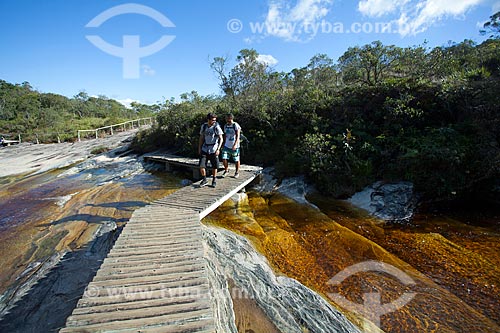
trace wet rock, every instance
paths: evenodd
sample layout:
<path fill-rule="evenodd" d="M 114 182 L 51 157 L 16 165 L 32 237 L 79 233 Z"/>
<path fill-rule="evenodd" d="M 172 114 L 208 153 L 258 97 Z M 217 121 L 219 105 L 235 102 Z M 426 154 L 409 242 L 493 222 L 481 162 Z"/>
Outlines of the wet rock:
<path fill-rule="evenodd" d="M 211 284 L 212 295 L 215 302 L 217 325 L 218 331 L 225 332 L 235 332 L 232 298 L 251 298 L 281 332 L 319 332 L 358 333 L 359 331 L 344 315 L 334 308 L 319 295 L 296 280 L 283 276 L 278 276 L 274 273 L 266 259 L 255 250 L 248 240 L 228 230 L 212 227 L 202 226 L 205 251 Z M 241 293 L 228 290 L 228 281 L 229 277 Z"/>
<path fill-rule="evenodd" d="M 274 172 L 275 172 L 274 168 L 269 167 L 262 170 L 261 180 L 259 184 L 254 185 L 253 190 L 258 191 L 256 192 L 267 193 L 271 192 L 276 189 L 277 184 L 277 180 L 274 176 Z"/>
<path fill-rule="evenodd" d="M 11 296 L 10 301 L 0 303 L 0 332 L 54 332 L 65 326 L 66 320 L 83 294 L 85 289 L 94 276 L 113 244 L 119 233 L 116 223 L 109 221 L 101 225 L 94 238 L 85 248 L 63 254 L 57 253 L 44 262 L 33 277 L 15 291 L 15 295 Z"/>
<path fill-rule="evenodd" d="M 276 191 L 294 200 L 299 203 L 312 205 L 307 200 L 305 197 L 309 192 L 313 191 L 312 185 L 307 184 L 304 176 L 298 176 L 300 177 L 295 177 L 283 179 L 280 185 L 278 186 Z"/>
<path fill-rule="evenodd" d="M 351 197 L 348 201 L 352 204 L 369 212 L 370 214 L 386 221 L 397 222 L 401 222 L 405 223 L 411 221 L 417 202 L 417 197 L 413 190 L 413 184 L 409 182 L 388 183 L 380 182 L 376 182 Z"/>
<path fill-rule="evenodd" d="M 274 176 L 275 168 L 265 168 L 262 173 L 262 178 L 260 184 L 254 186 L 252 190 L 262 193 L 269 193 L 278 192 L 294 200 L 299 203 L 313 205 L 304 197 L 311 192 L 315 192 L 314 187 L 306 182 L 304 176 L 292 177 L 283 179 L 278 185 L 278 180 Z"/>
<path fill-rule="evenodd" d="M 238 204 L 244 201 L 248 201 L 248 197 L 246 193 L 243 188 L 243 190 L 237 193 L 230 197 L 230 199 L 234 204 Z"/>

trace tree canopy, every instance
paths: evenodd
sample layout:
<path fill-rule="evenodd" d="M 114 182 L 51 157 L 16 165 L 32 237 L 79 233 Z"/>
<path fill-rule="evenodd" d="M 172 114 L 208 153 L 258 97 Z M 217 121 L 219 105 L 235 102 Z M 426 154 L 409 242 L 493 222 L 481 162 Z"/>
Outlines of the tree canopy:
<path fill-rule="evenodd" d="M 151 116 L 159 111 L 159 105 L 146 105 L 134 102 L 129 109 L 117 101 L 104 96 L 89 96 L 85 91 L 81 91 L 72 98 L 52 93 L 44 93 L 36 91 L 27 81 L 20 84 L 12 84 L 0 79 L 0 133 L 5 136 L 11 135 L 16 138 L 20 133 L 25 140 L 35 140 L 35 136 L 45 142 L 54 142 L 58 139 L 63 140 L 75 140 L 77 129 L 90 129 L 121 122 L 125 120 Z"/>

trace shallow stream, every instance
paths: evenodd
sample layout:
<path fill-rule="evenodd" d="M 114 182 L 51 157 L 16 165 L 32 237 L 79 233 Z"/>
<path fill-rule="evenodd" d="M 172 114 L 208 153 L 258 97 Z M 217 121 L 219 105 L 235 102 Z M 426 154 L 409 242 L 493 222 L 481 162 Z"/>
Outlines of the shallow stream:
<path fill-rule="evenodd" d="M 227 282 L 228 287 L 240 291 L 236 296 L 231 292 L 235 326 L 241 332 L 357 332 L 347 320 L 335 328 L 328 323 L 341 322 L 343 317 L 336 314 L 337 309 L 359 328 L 368 331 L 402 332 L 500 332 L 500 231 L 497 214 L 488 214 L 472 222 L 467 214 L 452 217 L 440 215 L 418 215 L 412 225 L 388 225 L 359 211 L 345 202 L 312 195 L 307 199 L 319 208 L 298 203 L 280 194 L 264 195 L 251 191 L 246 195 L 241 195 L 238 203 L 230 200 L 203 220 L 208 247 L 233 276 Z M 86 257 L 100 261 L 134 210 L 171 193 L 181 187 L 182 175 L 174 175 L 149 169 L 134 156 L 112 158 L 103 155 L 67 168 L 30 176 L 5 177 L 0 179 L 0 300 L 3 305 L 8 305 L 24 291 L 29 296 L 54 297 L 54 301 L 45 306 L 35 297 L 24 297 L 17 310 L 0 322 L 0 330 L 21 331 L 26 327 L 48 330 L 58 329 L 64 322 L 65 312 L 50 318 L 56 301 L 68 302 L 65 311 L 70 313 L 79 295 L 67 296 L 61 289 L 77 290 L 67 280 L 66 271 L 78 274 L 78 270 L 64 265 L 73 259 L 78 267 Z M 415 294 L 413 298 L 393 311 L 369 318 L 360 311 L 334 301 L 334 294 L 354 304 L 363 304 L 371 297 L 379 297 L 381 304 L 387 304 L 407 293 Z M 374 271 L 352 274 L 337 285 L 330 280 L 356 263 L 383 262 L 402 272 L 415 283 L 406 286 L 386 272 Z M 257 297 L 255 283 L 238 273 L 238 266 L 246 266 L 261 272 L 272 286 L 265 289 L 268 294 Z M 38 273 L 46 277 L 49 269 L 55 265 L 48 279 L 51 284 L 45 291 L 33 292 Z M 82 293 L 86 283 L 83 277 L 78 288 Z M 252 254 L 250 244 L 262 255 Z M 233 244 L 234 257 L 226 248 Z M 274 273 L 266 271 L 265 265 L 272 266 Z M 87 273 L 89 279 L 98 265 Z M 318 299 L 308 288 L 323 297 Z M 263 266 L 252 261 L 258 257 Z M 57 271 L 63 276 L 52 276 Z"/>

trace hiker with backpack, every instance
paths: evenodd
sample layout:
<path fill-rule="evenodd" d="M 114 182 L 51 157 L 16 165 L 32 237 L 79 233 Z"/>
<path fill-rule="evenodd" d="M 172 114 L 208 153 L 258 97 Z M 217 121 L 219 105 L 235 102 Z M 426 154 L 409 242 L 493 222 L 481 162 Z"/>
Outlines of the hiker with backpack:
<path fill-rule="evenodd" d="M 216 187 L 216 177 L 219 164 L 219 156 L 223 142 L 223 132 L 220 126 L 217 122 L 217 116 L 211 112 L 207 116 L 207 122 L 202 125 L 200 130 L 200 134 L 198 152 L 200 156 L 199 166 L 200 168 L 200 173 L 203 178 L 200 184 L 200 187 L 207 185 L 208 181 L 206 175 L 206 169 L 209 160 L 212 167 L 212 187 Z"/>
<path fill-rule="evenodd" d="M 241 126 L 236 122 L 234 122 L 234 115 L 230 113 L 226 115 L 226 123 L 224 126 L 225 141 L 224 146 L 222 152 L 222 158 L 224 167 L 224 171 L 221 177 L 226 177 L 229 173 L 229 159 L 232 158 L 235 163 L 235 171 L 234 178 L 238 178 L 239 176 L 240 161 L 239 157 L 240 153 L 240 144 Z"/>

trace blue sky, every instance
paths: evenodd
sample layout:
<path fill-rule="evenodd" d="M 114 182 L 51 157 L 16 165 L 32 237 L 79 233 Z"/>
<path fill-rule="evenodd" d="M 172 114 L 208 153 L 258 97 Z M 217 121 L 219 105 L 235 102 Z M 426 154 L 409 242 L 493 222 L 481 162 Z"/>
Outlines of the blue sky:
<path fill-rule="evenodd" d="M 304 67 L 315 54 L 324 53 L 336 60 L 351 46 L 367 44 L 375 40 L 404 47 L 422 44 L 426 40 L 429 47 L 445 45 L 450 41 L 459 42 L 469 38 L 479 43 L 485 38 L 479 35 L 479 26 L 500 8 L 500 0 L 364 0 L 358 1 L 336 0 L 249 0 L 245 1 L 159 0 L 153 1 L 87 0 L 0 0 L 0 79 L 13 83 L 30 82 L 38 91 L 58 93 L 71 97 L 83 90 L 90 95 L 102 95 L 122 101 L 134 100 L 150 104 L 195 90 L 203 95 L 220 94 L 217 79 L 208 66 L 214 56 L 226 56 L 233 60 L 241 49 L 254 48 L 275 70 L 288 72 L 294 68 Z M 132 51 L 127 48 L 121 56 L 115 56 L 98 48 L 86 36 L 98 36 L 107 43 L 122 48 L 125 35 L 133 35 L 141 48 L 153 44 L 165 36 L 173 40 L 162 48 L 149 55 L 137 55 L 138 62 L 127 63 L 126 67 L 139 70 L 136 78 L 127 78 L 124 71 L 124 56 L 129 57 Z M 108 10 L 109 15 L 96 25 L 89 24 L 95 17 Z"/>

